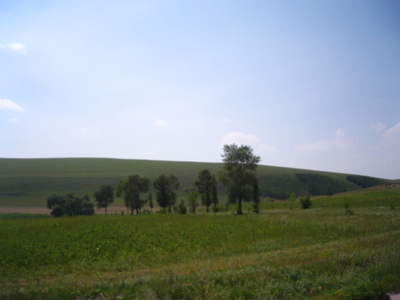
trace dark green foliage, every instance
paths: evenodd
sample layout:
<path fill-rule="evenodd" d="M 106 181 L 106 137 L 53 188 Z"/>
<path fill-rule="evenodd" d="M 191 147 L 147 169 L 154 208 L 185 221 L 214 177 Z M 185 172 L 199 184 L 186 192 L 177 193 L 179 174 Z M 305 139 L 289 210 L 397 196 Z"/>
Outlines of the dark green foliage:
<path fill-rule="evenodd" d="M 94 206 L 87 195 L 82 198 L 77 197 L 71 193 L 64 195 L 52 195 L 47 198 L 47 208 L 52 209 L 51 214 L 56 217 L 60 217 L 65 215 L 74 216 L 85 215 L 90 216 L 94 214 Z"/>
<path fill-rule="evenodd" d="M 153 185 L 156 190 L 156 197 L 158 205 L 163 209 L 165 214 L 165 208 L 168 207 L 169 209 L 169 213 L 171 213 L 171 208 L 175 205 L 177 197 L 176 195 L 176 191 L 179 187 L 179 180 L 175 175 L 171 174 L 167 175 L 162 173 L 153 183 Z"/>
<path fill-rule="evenodd" d="M 345 209 L 346 215 L 352 215 L 355 213 L 351 210 L 350 206 L 350 202 L 349 201 L 345 201 L 344 205 Z"/>
<path fill-rule="evenodd" d="M 258 185 L 258 181 L 259 180 L 255 179 L 253 185 L 253 208 L 254 212 L 258 214 L 260 211 L 260 207 L 259 205 L 260 201 L 260 197 Z"/>
<path fill-rule="evenodd" d="M 298 195 L 302 195 L 303 196 L 307 195 L 307 189 L 305 184 L 299 180 L 296 176 L 292 175 L 280 174 L 270 174 L 266 175 L 265 174 L 257 176 L 259 186 L 260 196 L 276 199 L 283 200 L 290 198 L 290 193 L 294 192 Z"/>
<path fill-rule="evenodd" d="M 302 198 L 300 198 L 300 202 L 302 207 L 302 209 L 309 209 L 312 205 L 312 203 L 309 196 Z"/>
<path fill-rule="evenodd" d="M 264 189 L 262 194 L 264 197 L 268 197 L 273 199 L 284 200 L 288 199 L 289 197 L 289 193 L 286 191 L 282 191 L 275 188 L 267 188 L 269 189 Z"/>
<path fill-rule="evenodd" d="M 367 188 L 381 184 L 382 182 L 378 179 L 366 176 L 354 175 L 349 175 L 345 177 L 347 178 L 345 179 L 363 188 Z"/>
<path fill-rule="evenodd" d="M 178 206 L 177 212 L 180 214 L 187 214 L 187 206 L 185 204 L 183 198 Z"/>
<path fill-rule="evenodd" d="M 194 214 L 196 209 L 199 205 L 198 200 L 198 195 L 199 195 L 197 191 L 193 190 L 192 189 L 189 193 L 189 196 L 188 194 L 187 199 L 189 207 L 189 211 Z"/>
<path fill-rule="evenodd" d="M 214 186 L 214 182 L 215 180 L 208 169 L 204 169 L 199 172 L 199 173 L 197 178 L 194 183 L 201 197 L 202 201 L 202 204 L 207 207 L 206 208 L 207 214 L 209 211 L 209 207 L 212 203 L 211 196 Z"/>
<path fill-rule="evenodd" d="M 224 169 L 220 174 L 220 180 L 228 189 L 229 198 L 231 202 L 238 202 L 238 208 L 237 213 L 242 215 L 242 201 L 250 201 L 251 199 L 252 185 L 256 176 L 255 171 L 257 166 L 260 161 L 260 157 L 253 154 L 253 149 L 248 146 L 238 146 L 234 144 L 230 145 L 224 145 L 222 157 L 223 157 Z"/>
<path fill-rule="evenodd" d="M 116 193 L 117 197 L 123 197 L 126 207 L 131 209 L 131 215 L 133 215 L 133 211 L 136 210 L 137 215 L 141 209 L 146 202 L 146 200 L 140 199 L 140 194 L 148 192 L 150 180 L 146 177 L 142 177 L 138 174 L 133 175 L 129 175 L 127 179 L 121 180 L 118 185 Z"/>
<path fill-rule="evenodd" d="M 221 207 L 218 205 L 214 205 L 213 207 L 212 205 L 212 209 L 211 207 L 212 212 L 217 213 L 221 211 Z"/>
<path fill-rule="evenodd" d="M 152 198 L 152 193 L 150 192 L 148 196 L 148 201 L 150 209 L 151 213 L 154 206 L 153 197 Z"/>
<path fill-rule="evenodd" d="M 331 195 L 333 194 L 347 191 L 347 187 L 341 182 L 325 175 L 318 174 L 312 173 L 296 173 L 295 176 L 305 184 L 309 193 L 312 195 Z"/>
<path fill-rule="evenodd" d="M 213 212 L 217 212 L 219 211 L 217 207 L 219 202 L 218 196 L 217 181 L 214 175 L 212 177 L 212 183 L 211 200 L 212 204 L 213 202 L 214 207 Z"/>
<path fill-rule="evenodd" d="M 97 207 L 100 208 L 105 208 L 105 213 L 107 216 L 107 207 L 114 202 L 114 191 L 111 185 L 101 185 L 99 189 L 100 190 L 95 191 L 94 196 L 97 203 Z"/>
<path fill-rule="evenodd" d="M 56 217 L 60 217 L 64 215 L 65 213 L 65 205 L 66 201 L 62 195 L 57 195 L 53 194 L 47 198 L 47 207 L 48 209 L 52 209 L 51 214 Z"/>

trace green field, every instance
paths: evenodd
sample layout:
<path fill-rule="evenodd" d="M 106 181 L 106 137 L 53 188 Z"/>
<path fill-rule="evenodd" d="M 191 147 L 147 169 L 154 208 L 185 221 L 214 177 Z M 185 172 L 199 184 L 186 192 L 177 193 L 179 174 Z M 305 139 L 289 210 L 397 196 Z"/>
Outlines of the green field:
<path fill-rule="evenodd" d="M 104 215 L 89 217 L 65 217 L 61 218 L 0 214 L 0 298 L 11 299 L 310 299 L 384 299 L 385 292 L 400 291 L 400 188 L 371 188 L 365 190 L 325 197 L 312 198 L 313 204 L 312 209 L 302 210 L 298 201 L 262 202 L 262 213 L 258 215 L 252 213 L 238 216 L 231 211 L 217 214 L 163 215 L 158 214 L 134 216 Z M 353 215 L 345 214 L 344 202 L 349 202 Z"/>
<path fill-rule="evenodd" d="M 64 194 L 72 192 L 80 196 L 87 194 L 92 197 L 95 190 L 102 184 L 110 184 L 116 188 L 119 181 L 131 174 L 136 173 L 149 177 L 151 182 L 162 173 L 173 173 L 178 177 L 181 185 L 178 196 L 183 197 L 182 189 L 186 187 L 192 185 L 199 172 L 206 168 L 215 174 L 222 169 L 222 163 L 173 162 L 169 161 L 158 161 L 88 158 L 67 158 L 63 159 L 0 159 L 0 207 L 44 207 L 46 199 L 51 194 Z M 360 189 L 361 188 L 345 180 L 346 174 L 310 171 L 296 169 L 267 166 L 258 166 L 257 173 L 261 192 L 270 190 L 277 191 L 282 191 L 289 195 L 292 191 L 299 195 L 307 195 L 307 187 L 294 176 L 299 172 L 306 172 L 326 175 L 338 181 L 345 186 L 348 191 Z M 123 206 L 122 199 L 116 199 L 115 206 Z M 220 184 L 219 191 L 223 200 L 225 191 Z"/>

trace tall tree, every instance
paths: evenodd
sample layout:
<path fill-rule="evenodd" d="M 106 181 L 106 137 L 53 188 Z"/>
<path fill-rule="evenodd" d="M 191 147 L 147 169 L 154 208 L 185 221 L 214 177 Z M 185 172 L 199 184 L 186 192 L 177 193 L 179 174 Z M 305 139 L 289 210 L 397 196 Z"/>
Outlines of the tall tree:
<path fill-rule="evenodd" d="M 253 206 L 254 212 L 258 214 L 260 211 L 260 207 L 259 205 L 260 201 L 260 197 L 258 185 L 258 181 L 259 180 L 255 179 L 253 185 Z"/>
<path fill-rule="evenodd" d="M 99 189 L 100 190 L 95 191 L 94 194 L 95 200 L 97 203 L 97 207 L 100 208 L 105 208 L 105 215 L 107 215 L 107 207 L 114 202 L 114 191 L 111 185 L 101 185 Z"/>
<path fill-rule="evenodd" d="M 187 199 L 189 207 L 189 211 L 194 214 L 195 214 L 195 211 L 199 204 L 198 201 L 198 195 L 199 195 L 197 191 L 193 190 L 191 191 L 190 191 L 187 197 Z"/>
<path fill-rule="evenodd" d="M 200 171 L 196 180 L 195 180 L 194 184 L 197 188 L 202 200 L 202 204 L 206 206 L 206 210 L 208 214 L 209 211 L 209 207 L 211 204 L 211 196 L 213 185 L 213 177 L 208 169 L 205 169 Z"/>
<path fill-rule="evenodd" d="M 220 180 L 228 189 L 228 194 L 232 202 L 233 201 L 238 202 L 238 208 L 237 213 L 242 215 L 242 201 L 250 201 L 251 197 L 252 185 L 255 178 L 255 173 L 257 165 L 260 161 L 260 157 L 253 154 L 253 150 L 251 147 L 242 145 L 239 147 L 235 144 L 230 145 L 224 145 L 222 157 L 224 162 L 223 171 L 220 172 Z"/>
<path fill-rule="evenodd" d="M 126 207 L 131 209 L 131 215 L 133 215 L 133 211 L 136 210 L 137 215 L 141 209 L 146 202 L 145 200 L 140 199 L 140 194 L 148 192 L 150 180 L 146 177 L 142 177 L 138 174 L 133 175 L 129 175 L 127 179 L 124 179 L 119 182 L 116 192 L 116 197 L 123 197 L 125 202 Z"/>
<path fill-rule="evenodd" d="M 163 208 L 165 214 L 165 209 L 167 206 L 170 214 L 171 212 L 171 208 L 176 202 L 176 191 L 179 187 L 179 180 L 175 175 L 171 174 L 167 175 L 162 173 L 153 183 L 153 185 L 156 190 L 156 199 L 159 206 Z"/>
<path fill-rule="evenodd" d="M 219 202 L 218 198 L 217 181 L 214 175 L 212 177 L 212 184 L 211 197 L 211 201 L 213 205 L 214 203 L 214 212 L 218 212 L 217 205 Z"/>
<path fill-rule="evenodd" d="M 153 199 L 151 191 L 148 196 L 148 200 L 151 211 L 152 213 L 152 209 L 154 206 Z"/>

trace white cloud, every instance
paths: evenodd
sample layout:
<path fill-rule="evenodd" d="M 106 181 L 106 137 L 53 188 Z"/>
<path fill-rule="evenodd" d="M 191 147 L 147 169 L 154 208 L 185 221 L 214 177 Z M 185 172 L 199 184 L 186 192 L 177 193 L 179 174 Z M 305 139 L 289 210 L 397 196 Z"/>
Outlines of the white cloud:
<path fill-rule="evenodd" d="M 5 99 L 0 99 L 0 110 L 9 110 L 18 112 L 22 112 L 25 110 L 22 107 L 15 103 L 9 100 Z"/>
<path fill-rule="evenodd" d="M 232 122 L 228 119 L 224 118 L 223 121 L 226 123 L 230 123 Z"/>
<path fill-rule="evenodd" d="M 15 43 L 17 42 L 9 44 L 6 46 L 13 51 L 23 54 L 27 53 L 27 51 L 25 45 L 24 45 L 20 43 Z"/>
<path fill-rule="evenodd" d="M 156 122 L 156 126 L 159 127 L 164 127 L 168 125 L 167 122 L 166 122 L 162 120 L 157 120 Z"/>
<path fill-rule="evenodd" d="M 387 127 L 386 125 L 380 122 L 376 123 L 378 124 L 372 124 L 371 127 L 374 131 L 378 134 L 384 131 Z"/>
<path fill-rule="evenodd" d="M 247 135 L 243 133 L 239 132 L 232 132 L 227 134 L 221 139 L 220 144 L 222 145 L 229 144 L 246 145 L 258 142 L 260 141 L 260 139 L 254 135 L 250 134 Z"/>
<path fill-rule="evenodd" d="M 347 139 L 346 136 L 346 130 L 338 129 L 335 134 L 336 138 L 333 140 L 321 140 L 313 143 L 298 145 L 300 144 L 296 144 L 296 148 L 299 150 L 304 151 L 318 151 L 336 149 L 343 149 L 348 147 L 352 145 L 353 144 L 353 140 Z"/>
<path fill-rule="evenodd" d="M 398 123 L 392 127 L 386 130 L 382 135 L 385 138 L 389 139 L 394 138 L 400 136 L 400 122 Z"/>

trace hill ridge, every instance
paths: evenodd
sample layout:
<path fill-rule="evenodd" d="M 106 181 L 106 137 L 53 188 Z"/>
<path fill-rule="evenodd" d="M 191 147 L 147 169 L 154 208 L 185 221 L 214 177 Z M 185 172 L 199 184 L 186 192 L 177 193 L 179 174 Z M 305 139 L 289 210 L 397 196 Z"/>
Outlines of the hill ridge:
<path fill-rule="evenodd" d="M 174 173 L 179 179 L 181 188 L 179 196 L 184 197 L 182 190 L 186 187 L 192 185 L 199 172 L 206 168 L 215 174 L 222 170 L 223 162 L 193 162 L 133 159 L 107 158 L 84 158 L 0 158 L 0 206 L 31 205 L 43 206 L 46 198 L 51 194 L 72 192 L 78 195 L 87 195 L 92 196 L 94 191 L 102 184 L 111 184 L 115 188 L 120 180 L 131 174 L 136 173 L 149 177 L 152 182 L 160 173 Z M 259 165 L 257 172 L 261 194 L 265 197 L 270 197 L 278 199 L 286 199 L 293 191 L 298 197 L 309 194 L 307 185 L 296 178 L 296 173 L 308 173 L 326 176 L 336 181 L 348 191 L 360 189 L 360 187 L 346 180 L 346 176 L 351 174 L 264 165 Z M 219 184 L 219 190 L 222 202 L 224 201 L 225 189 Z M 389 182 L 387 179 L 382 182 Z"/>

